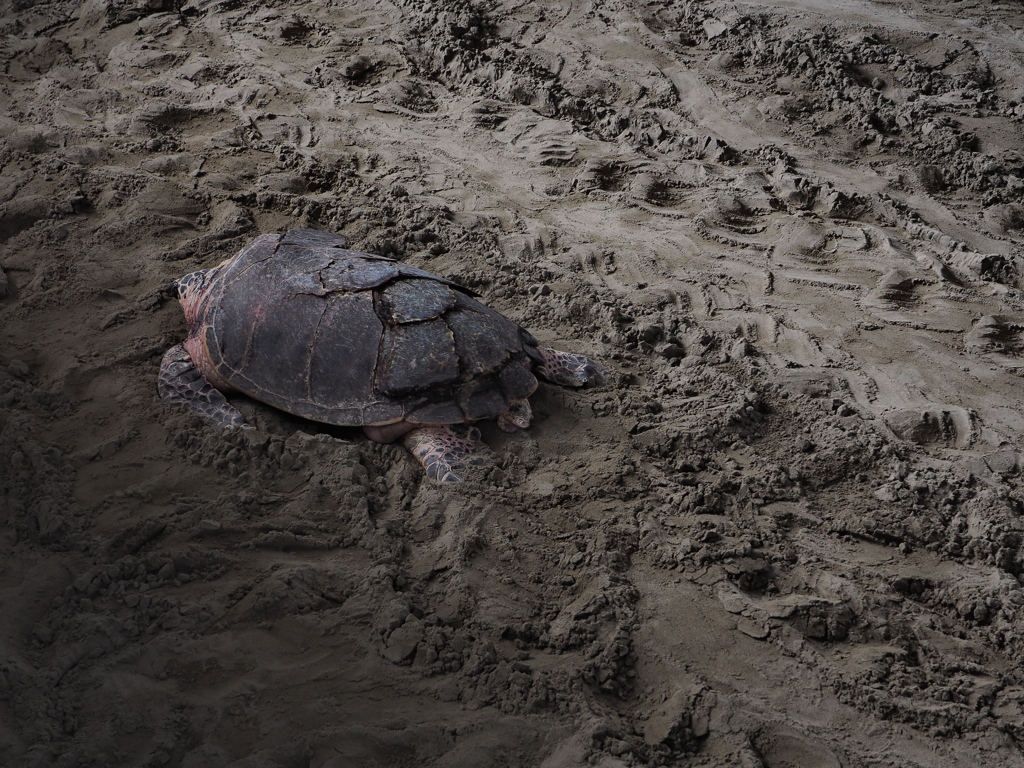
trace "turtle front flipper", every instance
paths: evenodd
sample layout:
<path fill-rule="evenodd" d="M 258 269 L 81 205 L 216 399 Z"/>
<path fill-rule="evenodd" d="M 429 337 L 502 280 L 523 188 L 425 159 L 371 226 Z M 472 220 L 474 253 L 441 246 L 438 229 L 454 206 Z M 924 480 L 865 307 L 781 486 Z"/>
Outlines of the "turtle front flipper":
<path fill-rule="evenodd" d="M 536 367 L 534 371 L 547 381 L 558 385 L 577 388 L 582 387 L 591 387 L 603 384 L 608 374 L 600 365 L 583 356 L 564 352 L 544 347 L 537 347 L 544 360 L 544 364 Z"/>
<path fill-rule="evenodd" d="M 460 482 L 462 477 L 455 473 L 467 465 L 480 465 L 486 463 L 486 459 L 478 453 L 481 447 L 479 429 L 465 424 L 439 426 L 427 426 L 414 429 L 408 432 L 402 439 L 403 444 L 423 465 L 428 478 L 444 483 Z"/>
<path fill-rule="evenodd" d="M 162 360 L 158 380 L 158 392 L 165 402 L 187 408 L 205 420 L 215 425 L 227 428 L 249 428 L 240 412 L 228 403 L 224 395 L 209 383 L 195 365 L 191 357 L 182 344 L 177 344 L 166 352 Z"/>

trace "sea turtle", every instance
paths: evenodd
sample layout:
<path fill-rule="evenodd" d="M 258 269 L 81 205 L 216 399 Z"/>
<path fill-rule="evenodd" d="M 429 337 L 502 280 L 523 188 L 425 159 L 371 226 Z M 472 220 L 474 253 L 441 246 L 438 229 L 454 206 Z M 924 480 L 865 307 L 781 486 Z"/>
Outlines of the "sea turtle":
<path fill-rule="evenodd" d="M 333 425 L 361 426 L 368 437 L 382 443 L 400 439 L 423 465 L 429 478 L 444 482 L 459 481 L 459 468 L 478 461 L 479 433 L 472 422 L 494 418 L 506 432 L 526 428 L 533 417 L 528 399 L 538 386 L 537 376 L 562 386 L 582 387 L 600 384 L 605 372 L 587 358 L 542 347 L 526 329 L 472 297 L 476 294 L 444 278 L 390 258 L 347 250 L 344 236 L 308 229 L 293 229 L 284 234 L 261 235 L 219 266 L 187 274 L 174 283 L 189 329 L 187 339 L 164 354 L 159 375 L 159 393 L 165 401 L 187 407 L 210 422 L 225 427 L 246 427 L 242 414 L 228 403 L 222 392 L 234 390 L 300 417 Z"/>

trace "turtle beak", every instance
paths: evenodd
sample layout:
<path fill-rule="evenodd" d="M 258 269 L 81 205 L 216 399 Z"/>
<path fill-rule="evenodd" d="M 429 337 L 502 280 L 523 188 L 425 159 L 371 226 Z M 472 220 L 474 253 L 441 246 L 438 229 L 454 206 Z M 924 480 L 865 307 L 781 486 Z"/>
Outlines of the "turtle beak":
<path fill-rule="evenodd" d="M 172 288 L 174 292 L 176 297 L 180 299 L 181 295 L 179 287 L 179 281 L 175 279 L 172 283 Z"/>

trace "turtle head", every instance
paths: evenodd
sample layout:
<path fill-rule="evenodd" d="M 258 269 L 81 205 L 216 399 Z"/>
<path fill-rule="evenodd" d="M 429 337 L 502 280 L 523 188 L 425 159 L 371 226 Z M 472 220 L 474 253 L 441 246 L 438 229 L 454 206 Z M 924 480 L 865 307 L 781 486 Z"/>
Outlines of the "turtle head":
<path fill-rule="evenodd" d="M 174 281 L 173 285 L 178 299 L 182 306 L 186 319 L 190 325 L 194 323 L 198 314 L 199 307 L 210 283 L 210 276 L 213 270 L 200 270 L 188 274 Z"/>

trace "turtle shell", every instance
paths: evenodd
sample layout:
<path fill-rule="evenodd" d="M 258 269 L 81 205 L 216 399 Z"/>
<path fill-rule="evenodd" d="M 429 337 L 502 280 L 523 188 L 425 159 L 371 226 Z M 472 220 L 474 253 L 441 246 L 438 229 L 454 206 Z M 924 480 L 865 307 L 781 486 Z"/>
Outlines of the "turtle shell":
<path fill-rule="evenodd" d="M 510 400 L 529 396 L 538 386 L 530 367 L 541 360 L 536 340 L 516 323 L 473 298 L 471 292 L 446 279 L 386 257 L 346 250 L 342 236 L 298 228 L 283 235 L 262 235 L 211 273 L 192 333 L 201 335 L 217 375 L 232 387 L 260 401 L 307 419 L 339 425 L 382 425 L 403 420 L 416 424 L 447 424 L 495 417 L 505 410 Z"/>

